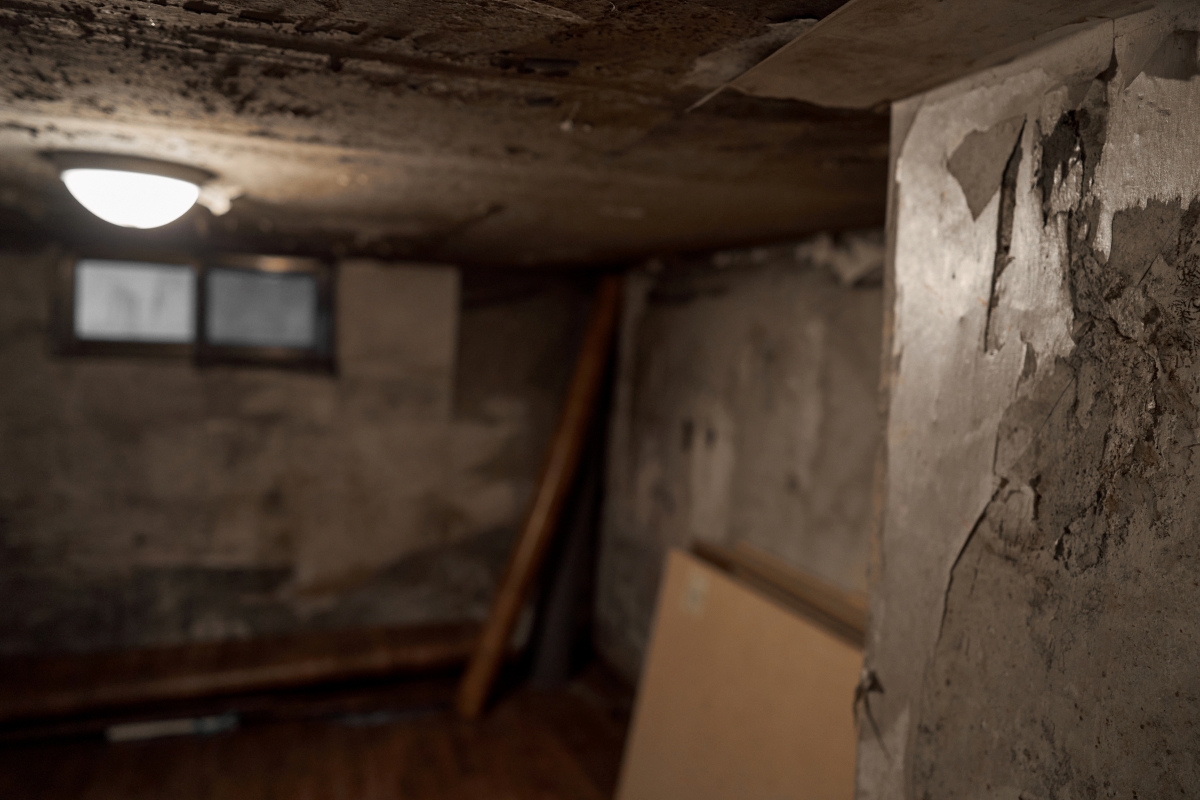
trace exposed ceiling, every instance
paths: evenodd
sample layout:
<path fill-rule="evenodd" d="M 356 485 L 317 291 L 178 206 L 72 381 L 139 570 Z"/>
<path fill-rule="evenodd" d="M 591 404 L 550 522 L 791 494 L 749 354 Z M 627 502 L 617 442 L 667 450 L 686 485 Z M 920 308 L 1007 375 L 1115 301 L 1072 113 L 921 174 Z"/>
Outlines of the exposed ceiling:
<path fill-rule="evenodd" d="M 750 67 L 840 5 L 840 0 L 301 0 L 129 0 L 125 2 L 6 0 L 0 8 L 0 236 L 52 235 L 72 241 L 321 252 L 487 264 L 577 264 L 786 239 L 823 229 L 876 225 L 883 219 L 888 128 L 886 113 L 827 109 L 791 100 L 758 99 L 727 91 L 689 113 L 692 104 Z M 198 207 L 172 226 L 134 238 L 93 219 L 74 205 L 39 152 L 58 148 L 154 156 L 217 172 L 223 192 L 237 197 L 224 217 Z"/>

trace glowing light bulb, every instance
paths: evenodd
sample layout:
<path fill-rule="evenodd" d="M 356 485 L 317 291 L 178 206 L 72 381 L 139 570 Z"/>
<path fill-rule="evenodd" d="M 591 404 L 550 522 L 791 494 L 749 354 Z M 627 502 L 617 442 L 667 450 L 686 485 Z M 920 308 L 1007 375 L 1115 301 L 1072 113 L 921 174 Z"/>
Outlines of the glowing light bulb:
<path fill-rule="evenodd" d="M 196 184 L 175 178 L 139 172 L 107 169 L 73 168 L 62 172 L 62 180 L 74 198 L 93 214 L 108 222 L 119 226 L 143 229 L 160 227 L 178 219 L 194 205 L 201 190 Z"/>

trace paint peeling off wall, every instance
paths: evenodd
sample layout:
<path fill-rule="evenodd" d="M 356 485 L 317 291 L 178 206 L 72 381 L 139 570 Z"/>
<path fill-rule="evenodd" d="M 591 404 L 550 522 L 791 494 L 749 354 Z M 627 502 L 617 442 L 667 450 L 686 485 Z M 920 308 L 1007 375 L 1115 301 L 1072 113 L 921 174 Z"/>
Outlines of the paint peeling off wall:
<path fill-rule="evenodd" d="M 883 249 L 880 235 L 854 235 L 836 241 L 829 235 L 792 247 L 723 253 L 704 263 L 680 264 L 631 279 L 612 428 L 608 488 L 597 603 L 598 643 L 603 654 L 633 679 L 640 670 L 665 549 L 699 540 L 717 543 L 746 542 L 849 590 L 865 590 L 872 473 L 880 435 L 877 396 Z"/>
<path fill-rule="evenodd" d="M 1200 744 L 1195 659 L 1200 538 L 1195 535 L 1194 444 L 1200 437 L 1200 388 L 1194 365 L 1200 340 L 1200 161 L 1190 144 L 1200 136 L 1200 80 L 1193 71 L 1195 12 L 1182 6 L 1154 9 L 1086 31 L 1012 64 L 896 105 L 896 115 L 912 123 L 894 142 L 894 326 L 891 336 L 885 513 L 880 542 L 882 575 L 873 592 L 867 664 L 878 683 L 862 710 L 858 788 L 860 798 L 1183 796 L 1200 780 L 1192 754 Z"/>

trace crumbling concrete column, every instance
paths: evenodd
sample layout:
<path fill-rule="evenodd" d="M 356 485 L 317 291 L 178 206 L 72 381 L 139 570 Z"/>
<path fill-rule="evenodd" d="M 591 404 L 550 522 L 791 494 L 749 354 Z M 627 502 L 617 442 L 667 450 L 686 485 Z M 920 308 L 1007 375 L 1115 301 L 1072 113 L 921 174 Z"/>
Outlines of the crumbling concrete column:
<path fill-rule="evenodd" d="M 1200 462 L 1200 68 L 1196 8 L 1179 6 L 1085 24 L 1029 57 L 894 105 L 889 233 L 889 328 L 884 367 L 888 398 L 886 475 L 860 719 L 859 798 L 943 798 L 1160 797 L 1188 795 L 1200 782 L 1200 614 L 1200 494 L 1192 487 Z"/>

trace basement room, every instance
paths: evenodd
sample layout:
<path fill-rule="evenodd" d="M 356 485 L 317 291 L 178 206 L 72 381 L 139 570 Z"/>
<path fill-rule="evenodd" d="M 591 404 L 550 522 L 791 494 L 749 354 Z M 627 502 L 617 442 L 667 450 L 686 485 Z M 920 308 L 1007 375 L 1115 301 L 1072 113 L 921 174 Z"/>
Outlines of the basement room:
<path fill-rule="evenodd" d="M 21 800 L 1020 800 L 1200 797 L 1200 423 L 1200 5 L 1181 0 L 193 0 L 0 0 L 0 797 Z"/>

